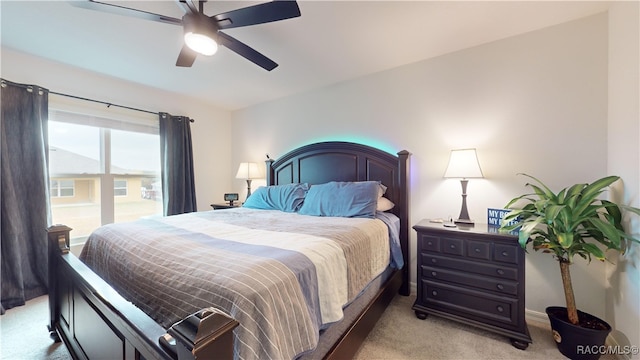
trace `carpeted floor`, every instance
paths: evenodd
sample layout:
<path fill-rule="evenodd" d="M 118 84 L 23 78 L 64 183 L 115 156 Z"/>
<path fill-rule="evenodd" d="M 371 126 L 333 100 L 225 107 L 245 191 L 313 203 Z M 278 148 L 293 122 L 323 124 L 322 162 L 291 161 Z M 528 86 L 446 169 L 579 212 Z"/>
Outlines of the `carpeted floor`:
<path fill-rule="evenodd" d="M 62 360 L 72 359 L 65 346 L 61 343 L 54 343 L 50 337 L 47 327 L 49 319 L 48 300 L 48 296 L 42 296 L 35 299 L 28 301 L 26 305 L 7 310 L 0 318 L 0 358 L 10 360 L 37 360 L 41 359 Z"/>
<path fill-rule="evenodd" d="M 549 325 L 545 323 L 529 322 L 528 326 L 533 342 L 526 350 L 519 350 L 512 346 L 508 338 L 456 322 L 435 316 L 429 316 L 424 321 L 417 318 L 411 308 L 415 300 L 415 296 L 406 297 L 396 296 L 366 340 L 355 359 L 364 360 L 383 359 L 387 360 L 424 359 L 507 359 L 511 360 L 524 359 L 567 359 L 558 351 L 551 334 Z M 602 360 L 607 359 L 603 355 Z"/>
<path fill-rule="evenodd" d="M 415 297 L 397 296 L 388 308 L 361 348 L 355 359 L 360 360 L 382 359 L 387 360 L 451 359 L 459 360 L 492 359 L 565 359 L 557 350 L 546 324 L 536 323 L 528 323 L 533 342 L 525 352 L 512 347 L 508 338 L 434 316 L 430 316 L 425 320 L 418 320 L 411 309 Z M 48 322 L 48 308 L 47 297 L 43 296 L 30 301 L 24 306 L 8 310 L 0 319 L 0 358 L 14 360 L 71 359 L 64 345 L 51 341 L 46 327 Z M 615 357 L 602 356 L 601 360 L 612 359 Z"/>

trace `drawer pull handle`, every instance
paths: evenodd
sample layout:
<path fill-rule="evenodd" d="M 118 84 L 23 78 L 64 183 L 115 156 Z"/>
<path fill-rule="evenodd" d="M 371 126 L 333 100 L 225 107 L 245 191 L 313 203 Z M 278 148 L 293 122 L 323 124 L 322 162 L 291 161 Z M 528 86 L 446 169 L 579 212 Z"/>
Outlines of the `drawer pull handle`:
<path fill-rule="evenodd" d="M 434 278 L 435 277 L 437 276 L 437 272 L 436 271 L 432 271 L 431 274 Z"/>
<path fill-rule="evenodd" d="M 433 243 L 430 241 L 428 241 L 427 244 L 429 246 L 431 246 Z"/>
<path fill-rule="evenodd" d="M 433 258 L 431 260 L 432 263 L 437 263 L 437 259 Z"/>
<path fill-rule="evenodd" d="M 502 254 L 502 256 L 506 256 L 505 257 L 509 255 L 510 254 L 506 251 L 503 251 Z"/>
<path fill-rule="evenodd" d="M 438 294 L 436 290 L 433 290 L 432 293 L 433 296 L 437 296 Z"/>
<path fill-rule="evenodd" d="M 455 249 L 457 247 L 453 244 L 451 244 L 450 247 L 451 249 Z"/>
<path fill-rule="evenodd" d="M 504 290 L 504 286 L 501 284 L 497 284 L 497 289 L 502 290 Z"/>
<path fill-rule="evenodd" d="M 499 305 L 496 307 L 496 308 L 499 313 L 500 311 L 500 313 L 504 312 L 504 310 L 503 306 Z"/>
<path fill-rule="evenodd" d="M 482 251 L 478 248 L 476 248 L 474 249 L 475 253 L 479 253 Z"/>
<path fill-rule="evenodd" d="M 501 275 L 505 275 L 503 274 L 505 273 L 503 269 L 498 269 L 496 270 L 497 274 Z"/>

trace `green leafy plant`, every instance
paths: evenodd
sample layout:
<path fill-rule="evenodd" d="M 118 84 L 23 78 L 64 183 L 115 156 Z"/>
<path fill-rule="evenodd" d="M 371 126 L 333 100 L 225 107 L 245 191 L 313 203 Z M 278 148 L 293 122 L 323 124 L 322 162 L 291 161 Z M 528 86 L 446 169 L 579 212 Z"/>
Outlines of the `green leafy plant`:
<path fill-rule="evenodd" d="M 552 254 L 559 263 L 565 296 L 568 319 L 573 324 L 578 325 L 579 321 L 569 269 L 575 254 L 590 262 L 594 258 L 605 262 L 607 250 L 614 250 L 624 254 L 630 242 L 640 243 L 638 239 L 626 233 L 623 228 L 621 208 L 640 216 L 640 209 L 622 205 L 598 198 L 611 184 L 618 180 L 619 176 L 610 176 L 602 178 L 590 184 L 576 184 L 555 193 L 535 177 L 525 174 L 518 174 L 526 176 L 536 182 L 525 184 L 532 189 L 534 193 L 524 194 L 513 199 L 505 206 L 512 211 L 503 218 L 501 229 L 509 231 L 519 229 L 519 243 L 524 249 L 530 243 L 534 250 Z M 516 206 L 523 201 L 527 202 L 523 206 Z"/>

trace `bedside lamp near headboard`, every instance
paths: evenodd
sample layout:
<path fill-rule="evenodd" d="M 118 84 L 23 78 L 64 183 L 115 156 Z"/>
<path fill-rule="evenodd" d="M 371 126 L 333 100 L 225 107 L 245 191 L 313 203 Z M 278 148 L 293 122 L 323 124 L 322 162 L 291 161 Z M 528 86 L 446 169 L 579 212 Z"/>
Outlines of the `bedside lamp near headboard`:
<path fill-rule="evenodd" d="M 251 182 L 253 179 L 257 179 L 261 177 L 261 173 L 259 169 L 258 164 L 254 162 L 242 162 L 239 166 L 236 176 L 237 179 L 242 179 L 246 180 L 247 184 L 247 199 L 251 194 Z"/>

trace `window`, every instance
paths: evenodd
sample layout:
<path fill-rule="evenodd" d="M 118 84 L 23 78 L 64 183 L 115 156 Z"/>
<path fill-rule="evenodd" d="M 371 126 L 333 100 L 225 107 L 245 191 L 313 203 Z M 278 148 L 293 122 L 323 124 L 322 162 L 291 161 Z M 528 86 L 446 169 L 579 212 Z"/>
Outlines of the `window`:
<path fill-rule="evenodd" d="M 49 169 L 51 185 L 51 210 L 54 223 L 60 223 L 72 227 L 72 243 L 81 243 L 94 230 L 102 224 L 135 220 L 145 216 L 162 214 L 162 203 L 160 193 L 160 147 L 157 118 L 149 119 L 145 122 L 115 119 L 99 116 L 79 114 L 50 108 L 49 115 Z"/>
<path fill-rule="evenodd" d="M 127 196 L 127 180 L 114 180 L 114 196 Z"/>
<path fill-rule="evenodd" d="M 51 192 L 51 197 L 74 197 L 74 184 L 75 184 L 73 180 L 52 180 L 50 188 Z"/>

